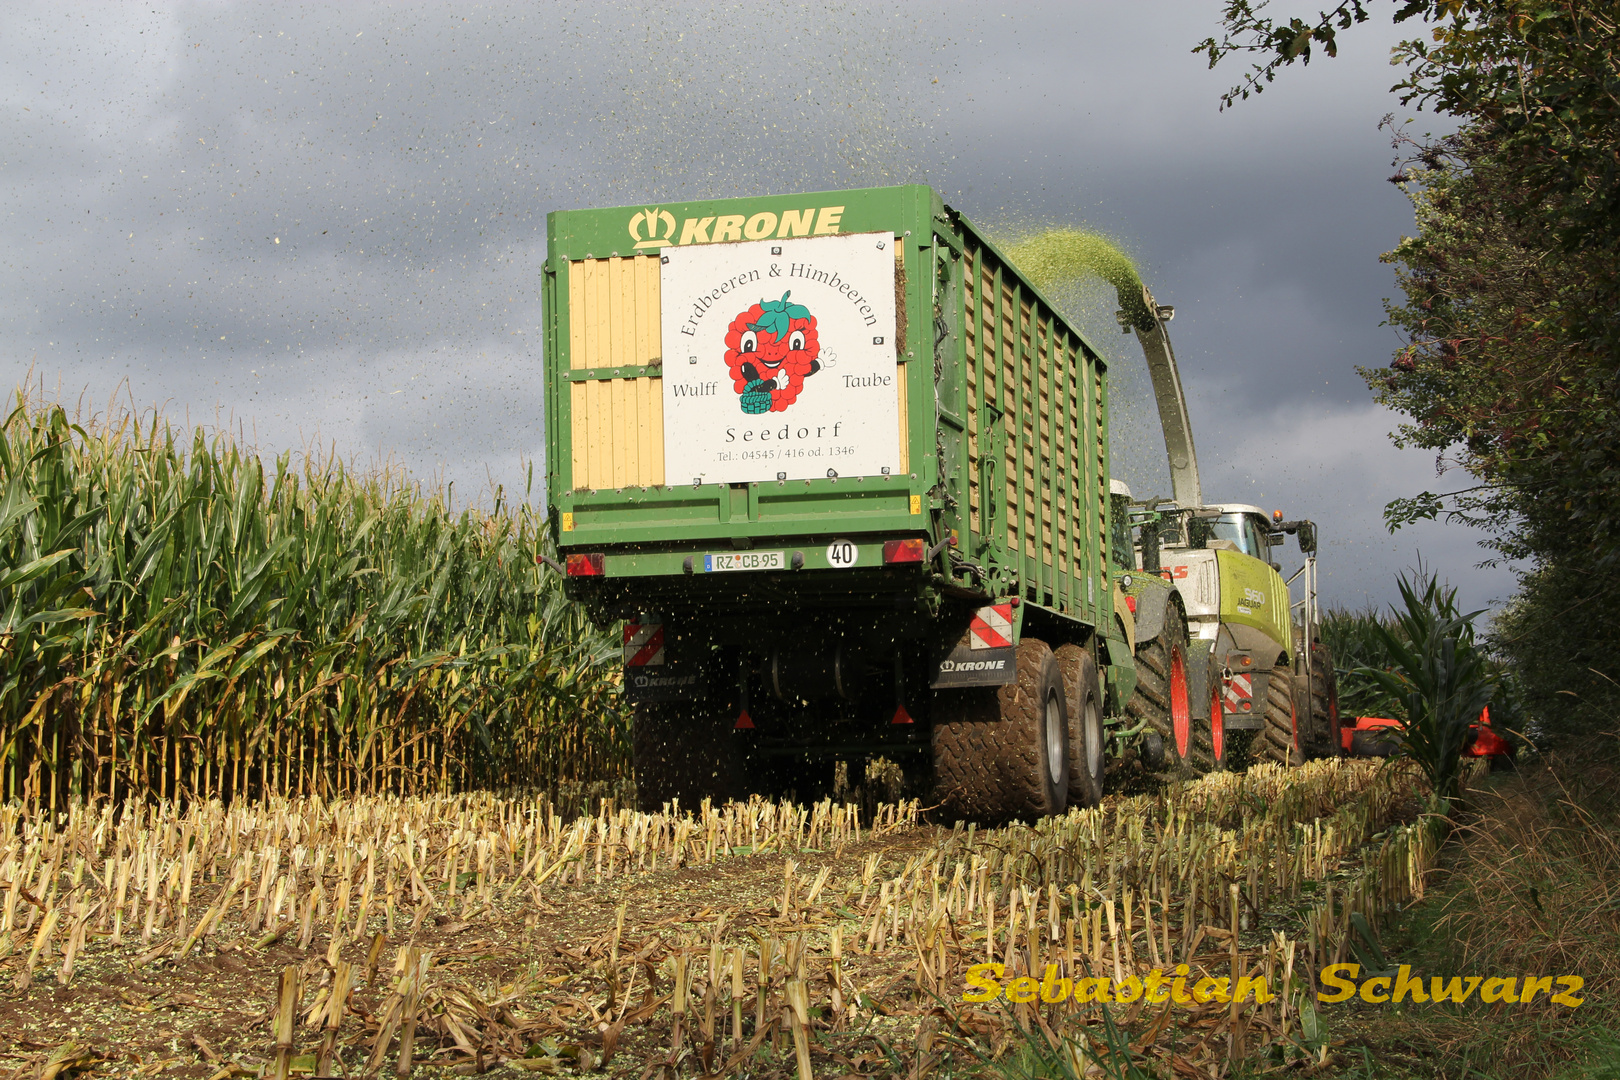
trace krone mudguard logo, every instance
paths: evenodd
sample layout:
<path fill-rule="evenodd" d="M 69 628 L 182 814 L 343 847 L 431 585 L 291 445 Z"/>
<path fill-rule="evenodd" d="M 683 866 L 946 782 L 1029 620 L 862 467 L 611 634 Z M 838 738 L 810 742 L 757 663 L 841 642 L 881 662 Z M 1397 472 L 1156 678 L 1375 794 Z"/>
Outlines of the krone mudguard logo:
<path fill-rule="evenodd" d="M 676 228 L 676 220 L 672 214 L 659 208 L 649 208 L 635 214 L 629 219 L 628 228 L 631 238 L 636 241 L 634 249 L 657 248 L 672 243 Z"/>

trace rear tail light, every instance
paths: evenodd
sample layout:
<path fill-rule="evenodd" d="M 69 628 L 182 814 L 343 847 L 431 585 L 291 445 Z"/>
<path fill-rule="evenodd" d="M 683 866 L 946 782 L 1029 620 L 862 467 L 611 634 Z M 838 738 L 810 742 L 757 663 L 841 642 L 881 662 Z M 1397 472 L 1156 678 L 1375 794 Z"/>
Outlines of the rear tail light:
<path fill-rule="evenodd" d="M 925 541 L 919 538 L 913 539 L 893 540 L 885 542 L 883 552 L 883 560 L 885 564 L 921 563 L 924 559 L 925 549 Z"/>
<path fill-rule="evenodd" d="M 1137 610 L 1137 599 L 1133 596 L 1125 596 L 1125 604 L 1128 610 L 1134 615 Z"/>
<path fill-rule="evenodd" d="M 600 553 L 588 553 L 567 555 L 566 568 L 567 575 L 574 577 L 603 576 L 604 570 L 604 555 Z"/>

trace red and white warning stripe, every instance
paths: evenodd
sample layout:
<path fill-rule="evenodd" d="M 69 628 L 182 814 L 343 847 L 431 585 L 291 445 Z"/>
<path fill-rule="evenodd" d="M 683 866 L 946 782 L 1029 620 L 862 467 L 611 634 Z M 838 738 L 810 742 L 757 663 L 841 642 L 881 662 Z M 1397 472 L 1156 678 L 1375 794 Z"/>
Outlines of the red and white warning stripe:
<path fill-rule="evenodd" d="M 626 667 L 637 666 L 656 666 L 665 664 L 664 629 L 661 622 L 639 622 L 631 620 L 624 624 L 623 662 Z"/>
<path fill-rule="evenodd" d="M 1005 603 L 980 608 L 975 612 L 970 626 L 969 645 L 974 650 L 1012 647 L 1012 604 Z"/>
<path fill-rule="evenodd" d="M 1245 674 L 1234 674 L 1227 683 L 1225 689 L 1225 704 L 1227 711 L 1250 711 L 1252 707 L 1252 676 Z"/>

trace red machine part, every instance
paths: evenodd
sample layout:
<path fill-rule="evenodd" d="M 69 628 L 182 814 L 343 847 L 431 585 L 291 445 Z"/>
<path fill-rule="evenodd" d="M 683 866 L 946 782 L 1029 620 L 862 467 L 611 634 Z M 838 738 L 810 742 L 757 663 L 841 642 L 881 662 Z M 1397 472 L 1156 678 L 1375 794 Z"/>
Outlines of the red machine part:
<path fill-rule="evenodd" d="M 1353 725 L 1342 726 L 1340 731 L 1342 748 L 1348 754 L 1356 756 L 1386 756 L 1394 745 L 1377 739 L 1380 732 L 1398 729 L 1403 726 L 1400 721 L 1388 718 L 1363 716 L 1356 718 Z M 1469 757 L 1490 757 L 1511 755 L 1511 745 L 1491 728 L 1489 710 L 1487 706 L 1482 712 L 1479 721 L 1471 726 L 1476 736 L 1462 754 Z M 1391 748 L 1381 751 L 1374 746 Z M 1359 735 L 1361 746 L 1356 745 Z"/>

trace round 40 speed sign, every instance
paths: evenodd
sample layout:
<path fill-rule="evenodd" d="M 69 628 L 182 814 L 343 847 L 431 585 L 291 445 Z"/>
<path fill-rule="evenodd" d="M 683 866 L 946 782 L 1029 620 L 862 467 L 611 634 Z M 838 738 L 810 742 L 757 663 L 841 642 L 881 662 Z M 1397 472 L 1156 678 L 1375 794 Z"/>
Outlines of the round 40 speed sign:
<path fill-rule="evenodd" d="M 859 548 L 849 540 L 839 539 L 834 541 L 827 547 L 827 559 L 830 566 L 841 569 L 854 567 L 858 562 Z"/>

